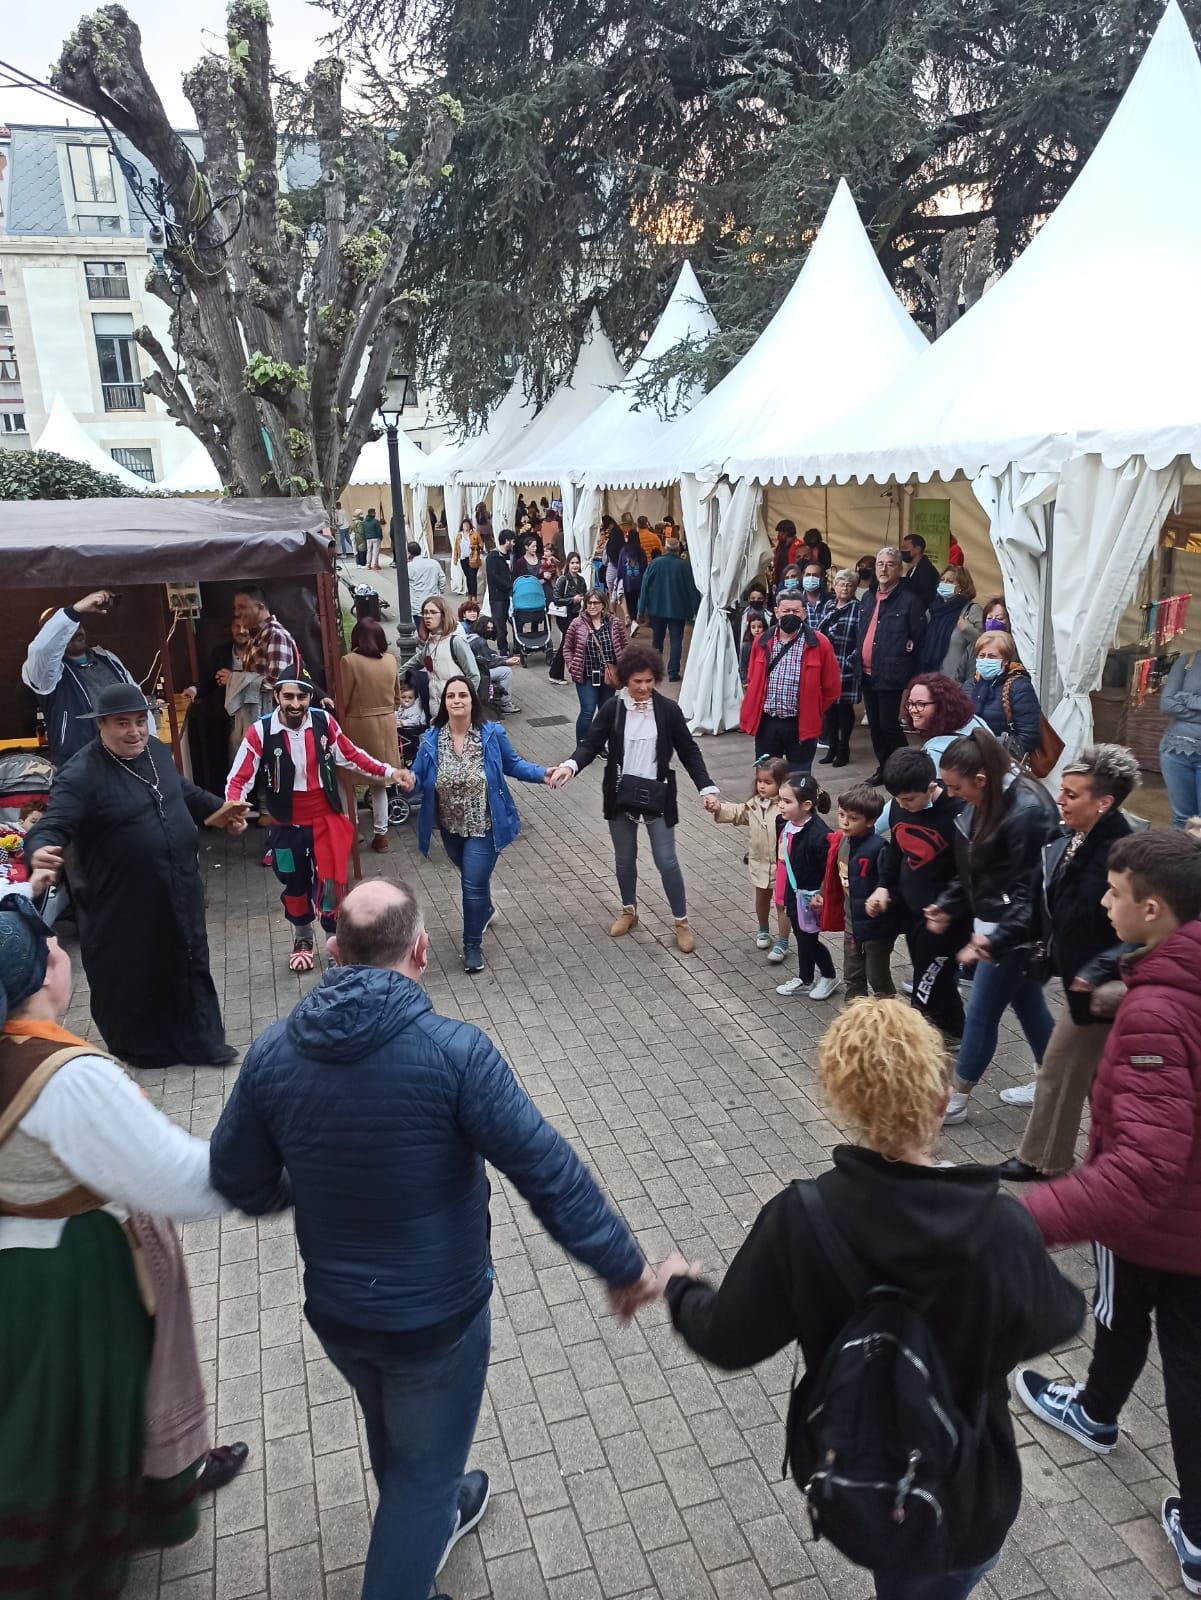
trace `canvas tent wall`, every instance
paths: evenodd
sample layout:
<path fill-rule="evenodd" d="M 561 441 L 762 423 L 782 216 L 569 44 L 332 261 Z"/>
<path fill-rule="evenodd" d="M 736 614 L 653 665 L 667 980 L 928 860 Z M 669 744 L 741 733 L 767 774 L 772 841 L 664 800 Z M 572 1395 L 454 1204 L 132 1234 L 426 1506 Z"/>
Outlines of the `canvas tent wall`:
<path fill-rule="evenodd" d="M 913 367 L 854 414 L 832 422 L 789 463 L 795 475 L 811 482 L 969 475 L 988 514 L 1024 659 L 1039 663 L 1042 692 L 1070 754 L 1092 729 L 1090 703 L 1114 629 L 1186 474 L 1201 466 L 1201 413 L 1193 377 L 1201 364 L 1201 319 L 1195 315 L 1201 240 L 1201 63 L 1176 0 L 1171 0 L 1110 124 L 1068 193 L 1017 262 Z"/>

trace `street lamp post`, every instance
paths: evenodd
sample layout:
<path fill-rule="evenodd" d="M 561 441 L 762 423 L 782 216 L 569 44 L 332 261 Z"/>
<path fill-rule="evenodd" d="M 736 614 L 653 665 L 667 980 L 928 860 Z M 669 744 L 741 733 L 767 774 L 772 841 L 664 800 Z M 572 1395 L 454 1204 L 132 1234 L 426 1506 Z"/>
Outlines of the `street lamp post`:
<path fill-rule="evenodd" d="M 392 510 L 392 541 L 398 596 L 397 645 L 402 660 L 412 654 L 417 646 L 410 595 L 407 556 L 407 539 L 399 459 L 398 432 L 404 408 L 417 405 L 416 391 L 411 375 L 404 372 L 390 372 L 385 381 L 379 412 L 384 424 L 387 438 Z"/>

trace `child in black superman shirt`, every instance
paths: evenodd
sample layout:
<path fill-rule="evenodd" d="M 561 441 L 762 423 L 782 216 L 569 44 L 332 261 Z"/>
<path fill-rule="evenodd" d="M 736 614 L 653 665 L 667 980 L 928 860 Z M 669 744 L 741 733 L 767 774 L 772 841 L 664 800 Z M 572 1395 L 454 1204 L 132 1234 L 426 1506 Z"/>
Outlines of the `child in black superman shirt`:
<path fill-rule="evenodd" d="M 971 917 L 952 924 L 943 935 L 932 934 L 925 925 L 924 908 L 935 902 L 955 875 L 954 831 L 962 803 L 949 796 L 937 780 L 933 761 L 923 750 L 907 748 L 894 752 L 885 765 L 882 780 L 892 799 L 877 826 L 890 832 L 890 842 L 879 858 L 879 888 L 867 905 L 877 915 L 895 906 L 902 920 L 913 968 L 912 1004 L 955 1045 L 963 1033 L 964 1009 L 958 986 L 957 954 L 971 936 Z"/>

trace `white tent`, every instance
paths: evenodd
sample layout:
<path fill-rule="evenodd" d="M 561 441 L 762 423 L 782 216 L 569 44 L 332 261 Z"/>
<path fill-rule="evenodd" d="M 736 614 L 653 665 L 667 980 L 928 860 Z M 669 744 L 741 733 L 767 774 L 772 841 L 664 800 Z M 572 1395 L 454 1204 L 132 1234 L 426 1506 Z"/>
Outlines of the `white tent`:
<path fill-rule="evenodd" d="M 173 494 L 196 493 L 221 494 L 222 486 L 217 470 L 205 448 L 196 440 L 181 464 L 164 479 L 160 487 Z"/>
<path fill-rule="evenodd" d="M 928 343 L 890 287 L 866 234 L 845 180 L 840 180 L 817 237 L 785 299 L 751 349 L 724 379 L 654 442 L 643 458 L 647 466 L 680 480 L 682 512 L 693 568 L 702 596 L 679 702 L 693 727 L 714 732 L 736 725 L 741 697 L 737 658 L 725 611 L 740 588 L 760 505 L 762 484 L 786 479 L 794 452 L 828 417 L 844 415 L 861 404 L 864 394 L 911 368 Z M 723 471 L 739 486 L 714 492 L 714 482 Z"/>
<path fill-rule="evenodd" d="M 127 488 L 142 493 L 152 490 L 154 485 L 119 465 L 85 430 L 69 409 L 61 394 L 55 392 L 45 425 L 35 445 L 35 449 L 51 451 L 116 478 Z"/>
<path fill-rule="evenodd" d="M 510 465 L 501 468 L 494 491 L 493 518 L 496 527 L 511 526 L 515 507 L 515 490 L 520 487 L 559 486 L 564 503 L 564 526 L 570 526 L 573 509 L 573 482 L 559 480 L 556 464 L 558 447 L 601 406 L 623 378 L 623 371 L 594 309 L 570 377 L 554 393 L 514 445 Z"/>
<path fill-rule="evenodd" d="M 685 341 L 704 346 L 718 328 L 691 265 L 685 260 L 670 297 L 641 354 L 617 389 L 557 446 L 553 463 L 556 481 L 583 482 L 571 525 L 566 530 L 568 548 L 590 556 L 604 489 L 673 482 L 671 475 L 637 474 L 631 470 L 672 426 L 669 419 L 687 412 L 701 396 L 701 388 L 677 382 L 665 397 L 667 418 L 652 409 L 638 409 L 636 386 L 657 360 Z"/>
<path fill-rule="evenodd" d="M 387 438 L 384 436 L 367 442 L 362 448 L 349 480 L 351 485 L 390 485 L 390 469 Z M 401 481 L 406 487 L 415 475 L 426 468 L 431 458 L 426 456 L 402 429 L 397 429 L 398 456 Z"/>
<path fill-rule="evenodd" d="M 1062 691 L 1051 718 L 1072 753 L 1091 733 L 1091 701 L 1117 623 L 1189 467 L 1201 467 L 1201 409 L 1194 376 L 1201 366 L 1201 319 L 1197 315 L 1201 230 L 1201 64 L 1176 0 L 1172 0 L 1102 139 L 1063 200 L 1013 268 L 913 366 L 854 415 L 832 423 L 799 450 L 789 469 L 810 481 L 969 474 L 989 516 L 1024 659 L 1043 662 L 1042 696 L 1051 692 L 1050 645 Z"/>

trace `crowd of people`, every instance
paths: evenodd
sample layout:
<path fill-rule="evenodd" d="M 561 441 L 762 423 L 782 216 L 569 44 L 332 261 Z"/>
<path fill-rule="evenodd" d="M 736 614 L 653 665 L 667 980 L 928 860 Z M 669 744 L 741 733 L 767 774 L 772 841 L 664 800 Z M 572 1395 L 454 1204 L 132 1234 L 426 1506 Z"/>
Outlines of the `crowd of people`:
<path fill-rule="evenodd" d="M 0 1567 L 23 1600 L 116 1598 L 135 1549 L 180 1543 L 195 1532 L 197 1497 L 240 1471 L 247 1446 L 212 1444 L 174 1222 L 294 1208 L 312 1332 L 360 1400 L 379 1497 L 363 1580 L 364 1600 L 425 1600 L 452 1547 L 487 1514 L 489 1477 L 468 1464 L 488 1370 L 492 1281 L 486 1161 L 506 1175 L 560 1245 L 605 1284 L 610 1309 L 624 1319 L 663 1299 L 677 1334 L 700 1358 L 729 1371 L 754 1366 L 796 1342 L 806 1367 L 785 1421 L 787 1455 L 816 1532 L 869 1572 L 881 1600 L 963 1600 L 998 1562 L 1022 1487 L 1006 1382 L 1032 1417 L 1100 1456 L 1111 1452 L 1156 1324 L 1177 1487 L 1160 1510 L 1187 1591 L 1201 1595 L 1201 841 L 1190 828 L 1140 830 L 1123 813 L 1140 777 L 1131 751 L 1101 742 L 1059 760 L 1000 598 L 980 604 L 961 556 L 939 571 L 916 536 L 838 571 L 820 533 L 781 522 L 767 572 L 747 586 L 737 615 L 753 761 L 746 799 L 723 798 L 665 680 L 675 681 L 699 595 L 673 526 L 607 518 L 591 567 L 564 551 L 561 507 L 520 505 L 517 529 L 495 533 L 482 502 L 455 540 L 468 597 L 452 609 L 441 565 L 409 545 L 417 650 L 399 661 L 378 621 L 360 617 L 339 668 L 340 719 L 260 589 L 240 588 L 214 677 L 228 720 L 224 793 L 189 783 L 152 731 L 153 708 L 118 658 L 87 639 L 85 619 L 105 614 L 103 592 L 42 617 L 24 672 L 42 707 L 56 779 L 24 836 L 25 879 L 0 897 L 0 1354 L 21 1403 L 0 1409 Z M 376 849 L 386 850 L 390 800 L 411 796 L 423 855 L 437 832 L 460 881 L 464 973 L 484 973 L 494 870 L 522 827 L 512 781 L 560 791 L 597 760 L 617 891 L 616 940 L 640 927 L 639 839 L 644 830 L 682 957 L 697 948 L 677 845 L 680 765 L 714 824 L 746 829 L 749 940 L 781 974 L 777 1003 L 820 1005 L 846 993 L 817 1050 L 816 1076 L 836 1120 L 853 1135 L 825 1172 L 769 1198 L 719 1284 L 677 1252 L 652 1265 L 571 1145 L 548 1124 L 484 1032 L 435 1012 L 423 984 L 430 939 L 413 889 L 387 877 L 349 889 L 355 785 L 368 789 Z M 319 921 L 330 957 L 320 981 L 249 1047 L 211 1142 L 193 1139 L 148 1105 L 118 1065 L 232 1064 L 209 964 L 198 828 L 242 835 L 257 816 L 280 888 L 293 972 L 312 971 Z M 551 767 L 525 760 L 508 735 L 513 670 L 536 639 L 528 586 L 540 593 L 551 674 L 578 691 L 574 749 Z M 940 1160 L 942 1131 L 970 1116 L 1010 1010 L 1031 1051 L 1032 1080 L 1001 1095 L 1029 1112 L 1014 1154 L 993 1162 Z M 65 1030 L 71 963 L 39 909 L 68 864 L 99 1049 Z M 1082 1242 L 1096 1250 L 1094 1354 L 1082 1383 L 1046 1374 L 1042 1358 L 1080 1330 L 1084 1300 L 1047 1251 Z M 811 769 L 845 767 L 861 705 L 877 768 L 831 795 Z M 1171 686 L 1182 785 L 1194 708 L 1188 664 Z M 892 970 L 903 943 L 911 980 Z"/>

